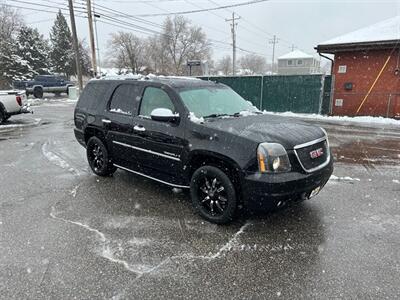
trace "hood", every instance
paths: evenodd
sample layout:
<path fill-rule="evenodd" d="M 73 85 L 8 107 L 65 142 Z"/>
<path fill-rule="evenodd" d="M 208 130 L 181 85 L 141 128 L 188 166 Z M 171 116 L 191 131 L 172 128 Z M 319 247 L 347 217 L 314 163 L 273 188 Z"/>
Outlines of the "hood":
<path fill-rule="evenodd" d="M 258 143 L 269 142 L 280 143 L 288 150 L 292 149 L 297 145 L 309 142 L 322 137 L 326 134 L 324 132 L 319 126 L 310 125 L 300 121 L 294 121 L 284 116 L 264 115 L 256 115 L 227 118 L 216 118 L 208 120 L 204 124 L 206 127 L 218 130 L 248 139 L 249 139 Z"/>

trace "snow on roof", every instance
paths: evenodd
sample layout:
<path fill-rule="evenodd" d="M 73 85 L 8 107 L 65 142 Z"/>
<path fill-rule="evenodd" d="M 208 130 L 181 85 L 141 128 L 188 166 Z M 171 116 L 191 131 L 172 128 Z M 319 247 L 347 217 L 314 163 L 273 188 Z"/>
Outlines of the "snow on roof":
<path fill-rule="evenodd" d="M 277 58 L 280 59 L 291 59 L 308 58 L 313 58 L 313 56 L 299 50 L 295 50 L 293 51 L 288 53 Z"/>
<path fill-rule="evenodd" d="M 321 43 L 318 45 L 326 45 L 347 44 L 384 41 L 400 40 L 400 15 L 395 17 L 391 18 L 346 34 L 332 39 Z"/>

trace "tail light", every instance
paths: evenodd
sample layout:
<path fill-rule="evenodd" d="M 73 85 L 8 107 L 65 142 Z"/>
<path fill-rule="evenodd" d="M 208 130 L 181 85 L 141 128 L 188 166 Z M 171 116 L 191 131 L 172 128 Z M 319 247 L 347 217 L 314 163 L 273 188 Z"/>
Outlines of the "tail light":
<path fill-rule="evenodd" d="M 16 100 L 19 106 L 22 106 L 22 100 L 21 96 L 16 96 Z"/>

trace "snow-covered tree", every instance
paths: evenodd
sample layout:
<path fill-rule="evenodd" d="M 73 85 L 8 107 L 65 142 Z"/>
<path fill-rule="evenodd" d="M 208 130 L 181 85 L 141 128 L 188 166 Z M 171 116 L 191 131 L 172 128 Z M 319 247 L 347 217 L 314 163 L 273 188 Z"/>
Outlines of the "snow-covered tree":
<path fill-rule="evenodd" d="M 27 63 L 21 59 L 16 53 L 15 45 L 16 41 L 16 37 L 19 29 L 23 22 L 20 16 L 16 10 L 2 3 L 0 6 L 0 87 L 2 84 L 6 85 L 10 84 L 13 79 L 18 79 L 24 73 L 20 73 L 24 67 L 24 66 Z"/>
<path fill-rule="evenodd" d="M 50 37 L 51 45 L 50 58 L 52 66 L 52 70 L 57 73 L 65 74 L 68 77 L 75 73 L 75 65 L 71 31 L 63 14 L 59 11 L 53 26 L 50 32 Z"/>
<path fill-rule="evenodd" d="M 34 75 L 40 74 L 40 75 L 49 73 L 49 59 L 48 54 L 50 49 L 47 40 L 44 39 L 43 35 L 39 34 L 38 30 L 26 26 L 22 26 L 19 31 L 17 41 L 16 54 L 22 59 L 20 60 L 26 61 L 32 71 L 33 71 Z"/>

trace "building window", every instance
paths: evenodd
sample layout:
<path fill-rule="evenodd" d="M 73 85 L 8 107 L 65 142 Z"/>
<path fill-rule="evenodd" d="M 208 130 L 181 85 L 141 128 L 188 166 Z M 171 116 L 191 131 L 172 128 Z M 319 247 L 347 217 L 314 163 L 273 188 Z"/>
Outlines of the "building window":
<path fill-rule="evenodd" d="M 293 65 L 293 61 L 292 60 L 288 60 L 287 63 L 288 66 L 292 66 Z"/>
<path fill-rule="evenodd" d="M 303 60 L 297 60 L 297 65 L 303 65 Z"/>
<path fill-rule="evenodd" d="M 335 99 L 335 106 L 338 107 L 342 107 L 343 105 L 343 99 Z"/>
<path fill-rule="evenodd" d="M 339 65 L 338 72 L 339 73 L 343 73 L 343 74 L 347 72 L 347 65 Z"/>

